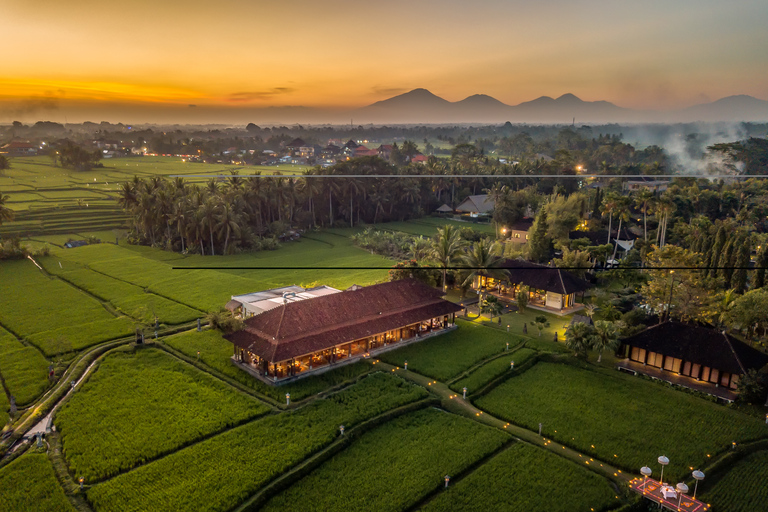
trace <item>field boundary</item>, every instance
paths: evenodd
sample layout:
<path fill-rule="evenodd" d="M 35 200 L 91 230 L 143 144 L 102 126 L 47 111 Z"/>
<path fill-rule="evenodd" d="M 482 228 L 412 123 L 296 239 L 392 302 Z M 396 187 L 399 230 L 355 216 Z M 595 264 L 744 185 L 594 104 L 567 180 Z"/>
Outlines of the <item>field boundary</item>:
<path fill-rule="evenodd" d="M 433 395 L 424 399 L 392 409 L 365 421 L 358 425 L 346 431 L 344 437 L 340 436 L 329 445 L 307 457 L 303 461 L 274 479 L 261 488 L 258 492 L 239 506 L 235 508 L 233 512 L 254 512 L 258 510 L 270 499 L 298 482 L 337 454 L 345 449 L 363 434 L 400 416 L 432 406 L 439 407 L 441 401 Z"/>

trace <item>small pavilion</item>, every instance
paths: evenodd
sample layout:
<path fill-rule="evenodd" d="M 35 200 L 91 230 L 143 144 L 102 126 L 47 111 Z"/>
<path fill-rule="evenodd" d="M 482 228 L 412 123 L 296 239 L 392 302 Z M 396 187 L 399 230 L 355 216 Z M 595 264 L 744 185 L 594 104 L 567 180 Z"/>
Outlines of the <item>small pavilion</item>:
<path fill-rule="evenodd" d="M 407 279 L 363 287 L 354 287 L 343 292 L 320 296 L 307 300 L 288 302 L 245 320 L 243 329 L 225 336 L 234 346 L 233 363 L 268 383 L 283 383 L 370 355 L 383 352 L 410 342 L 421 340 L 430 335 L 444 332 L 455 327 L 455 313 L 463 310 L 461 306 L 442 299 L 442 292 L 413 279 Z"/>
<path fill-rule="evenodd" d="M 577 277 L 571 273 L 561 269 L 517 259 L 518 260 L 507 260 L 499 267 L 507 270 L 508 276 L 502 279 L 496 279 L 486 276 L 479 276 L 474 283 L 475 290 L 481 287 L 503 300 L 516 301 L 517 292 L 524 286 L 528 286 L 529 294 L 529 307 L 537 308 L 550 312 L 565 314 L 580 310 L 583 306 L 576 302 L 576 294 L 585 291 L 591 287 L 590 283 Z"/>

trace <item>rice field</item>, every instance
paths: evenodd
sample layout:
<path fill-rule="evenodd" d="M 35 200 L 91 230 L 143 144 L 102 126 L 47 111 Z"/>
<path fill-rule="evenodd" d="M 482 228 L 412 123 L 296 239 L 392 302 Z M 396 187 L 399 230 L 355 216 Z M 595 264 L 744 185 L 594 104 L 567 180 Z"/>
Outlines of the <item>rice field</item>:
<path fill-rule="evenodd" d="M 302 503 L 301 509 L 308 512 L 367 511 L 372 509 L 389 511 L 406 510 L 425 498 L 427 494 L 442 487 L 445 475 L 457 475 L 478 460 L 494 451 L 511 439 L 505 433 L 465 418 L 430 408 L 403 416 L 365 434 L 348 448 L 284 492 L 272 499 L 262 510 L 269 512 L 289 510 L 298 503 Z"/>
<path fill-rule="evenodd" d="M 26 453 L 6 466 L 0 468 L 0 488 L 1 492 L 0 507 L 0 512 L 72 512 L 76 510 L 69 501 L 59 484 L 50 461 L 44 453 Z"/>
<path fill-rule="evenodd" d="M 62 436 L 64 454 L 73 474 L 83 476 L 90 482 L 101 480 L 189 444 L 196 440 L 239 424 L 269 411 L 269 407 L 249 396 L 236 392 L 228 385 L 156 349 L 146 348 L 133 352 L 117 352 L 106 357 L 92 376 L 69 400 L 56 417 L 56 425 Z"/>
<path fill-rule="evenodd" d="M 41 353 L 33 347 L 25 346 L 10 333 L 0 327 L 0 373 L 10 394 L 15 397 L 17 406 L 22 407 L 33 402 L 37 398 L 48 388 L 48 369 L 49 363 Z"/>

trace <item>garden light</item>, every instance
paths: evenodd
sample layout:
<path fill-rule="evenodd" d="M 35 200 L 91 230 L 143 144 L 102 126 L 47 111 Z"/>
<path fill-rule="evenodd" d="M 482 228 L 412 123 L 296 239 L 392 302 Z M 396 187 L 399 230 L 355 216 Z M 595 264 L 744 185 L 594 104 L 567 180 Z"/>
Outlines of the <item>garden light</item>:
<path fill-rule="evenodd" d="M 692 474 L 693 478 L 696 480 L 695 485 L 693 497 L 694 500 L 696 497 L 698 483 L 699 481 L 705 479 L 705 475 L 702 471 L 698 470 L 694 470 Z"/>
<path fill-rule="evenodd" d="M 511 361 L 510 365 L 510 369 L 513 370 L 514 370 L 514 361 Z"/>
<path fill-rule="evenodd" d="M 343 436 L 344 436 L 345 429 L 344 425 L 341 425 L 339 428 L 340 431 L 340 435 Z"/>
<path fill-rule="evenodd" d="M 465 386 L 463 389 L 463 398 L 466 399 L 467 389 Z"/>
<path fill-rule="evenodd" d="M 648 466 L 643 466 L 640 471 L 643 476 L 644 476 L 643 493 L 644 495 L 646 492 L 646 486 L 648 477 L 651 476 L 652 472 L 651 468 L 647 467 Z"/>
<path fill-rule="evenodd" d="M 290 405 L 290 393 L 286 393 L 285 397 L 286 399 L 286 405 Z"/>
<path fill-rule="evenodd" d="M 444 478 L 445 484 L 445 488 L 448 488 L 448 485 L 450 480 L 450 476 L 448 475 L 447 474 Z"/>
<path fill-rule="evenodd" d="M 663 456 L 658 457 L 658 463 L 662 466 L 661 471 L 661 475 L 660 482 L 663 486 L 663 474 L 664 466 L 668 465 L 669 463 L 669 459 L 665 456 L 661 455 Z"/>

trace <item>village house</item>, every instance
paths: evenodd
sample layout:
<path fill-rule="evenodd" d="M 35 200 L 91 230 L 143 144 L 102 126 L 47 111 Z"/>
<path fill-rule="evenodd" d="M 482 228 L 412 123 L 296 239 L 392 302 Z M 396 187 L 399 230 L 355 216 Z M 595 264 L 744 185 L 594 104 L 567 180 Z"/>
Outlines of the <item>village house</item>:
<path fill-rule="evenodd" d="M 529 237 L 529 232 L 533 224 L 533 219 L 528 218 L 524 218 L 513 223 L 510 227 L 506 229 L 506 234 L 508 233 L 510 242 L 516 243 L 527 244 Z"/>
<path fill-rule="evenodd" d="M 444 332 L 454 327 L 455 313 L 461 311 L 462 307 L 443 299 L 440 291 L 415 280 L 401 280 L 364 287 L 353 287 L 341 293 L 330 293 L 307 300 L 288 300 L 245 320 L 243 329 L 225 336 L 234 346 L 233 364 L 268 383 L 283 383 L 365 357 L 386 351 L 433 334 Z"/>
<path fill-rule="evenodd" d="M 698 325 L 670 321 L 649 328 L 639 333 L 624 339 L 618 352 L 624 358 L 616 364 L 622 369 L 644 374 L 686 387 L 698 390 L 731 401 L 735 399 L 738 382 L 748 370 L 761 368 L 768 364 L 768 356 L 722 331 Z"/>
<path fill-rule="evenodd" d="M 38 146 L 32 144 L 28 142 L 17 141 L 13 141 L 0 147 L 0 154 L 11 156 L 36 156 L 38 153 Z"/>
<path fill-rule="evenodd" d="M 485 215 L 489 214 L 494 209 L 494 201 L 487 195 L 473 195 L 468 197 L 456 207 L 456 211 L 463 213 L 468 213 L 472 216 Z"/>

